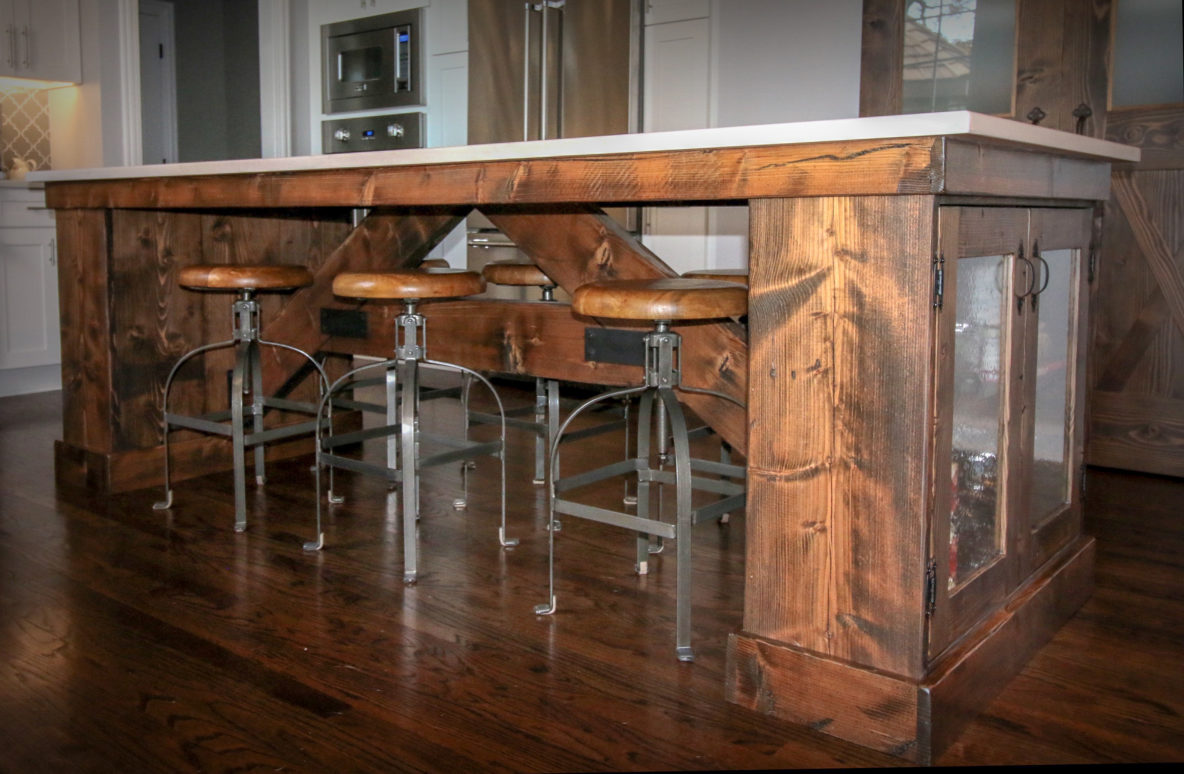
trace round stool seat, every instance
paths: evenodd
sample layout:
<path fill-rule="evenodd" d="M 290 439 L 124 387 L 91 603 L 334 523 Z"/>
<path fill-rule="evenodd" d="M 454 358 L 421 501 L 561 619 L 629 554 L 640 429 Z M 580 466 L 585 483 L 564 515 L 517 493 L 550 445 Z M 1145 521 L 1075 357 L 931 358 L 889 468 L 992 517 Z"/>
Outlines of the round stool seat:
<path fill-rule="evenodd" d="M 723 318 L 744 315 L 747 310 L 747 287 L 734 282 L 680 278 L 617 280 L 586 284 L 577 289 L 573 297 L 572 306 L 575 313 L 593 317 L 638 320 L 678 320 Z"/>
<path fill-rule="evenodd" d="M 418 267 L 420 270 L 437 269 L 446 269 L 451 267 L 447 260 L 440 258 L 430 258 L 422 261 Z"/>
<path fill-rule="evenodd" d="M 535 264 L 527 262 L 502 261 L 492 262 L 484 266 L 482 273 L 487 282 L 509 286 L 556 286 L 555 282 Z"/>
<path fill-rule="evenodd" d="M 706 279 L 739 283 L 747 286 L 749 274 L 747 269 L 740 269 L 703 269 L 684 272 L 681 276 L 685 278 Z"/>
<path fill-rule="evenodd" d="M 377 273 L 341 273 L 334 278 L 332 288 L 335 295 L 352 298 L 398 300 L 407 299 L 446 298 L 462 297 L 481 293 L 485 288 L 485 282 L 482 276 L 476 272 L 456 269 L 410 269 Z"/>
<path fill-rule="evenodd" d="M 302 266 L 249 264 L 199 264 L 182 267 L 178 273 L 178 283 L 183 287 L 214 290 L 285 290 L 305 287 L 313 284 L 313 276 L 307 268 Z"/>

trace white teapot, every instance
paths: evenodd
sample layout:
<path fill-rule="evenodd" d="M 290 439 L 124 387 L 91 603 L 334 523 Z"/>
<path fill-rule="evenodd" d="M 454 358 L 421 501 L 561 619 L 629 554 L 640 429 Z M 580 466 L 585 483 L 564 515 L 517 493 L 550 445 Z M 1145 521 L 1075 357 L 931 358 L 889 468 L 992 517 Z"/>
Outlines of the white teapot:
<path fill-rule="evenodd" d="M 37 161 L 32 159 L 28 159 L 21 157 L 14 157 L 11 167 L 8 172 L 9 178 L 13 180 L 24 180 L 29 172 L 37 169 Z"/>

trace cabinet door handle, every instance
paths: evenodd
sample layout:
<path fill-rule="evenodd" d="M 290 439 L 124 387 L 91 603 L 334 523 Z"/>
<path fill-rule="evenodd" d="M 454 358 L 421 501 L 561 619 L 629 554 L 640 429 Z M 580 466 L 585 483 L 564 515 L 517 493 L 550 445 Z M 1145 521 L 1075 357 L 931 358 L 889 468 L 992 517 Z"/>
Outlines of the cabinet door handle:
<path fill-rule="evenodd" d="M 16 30 L 15 25 L 11 24 L 6 26 L 5 32 L 9 40 L 7 62 L 10 68 L 15 69 L 17 65 L 16 44 L 17 46 L 16 35 Z"/>
<path fill-rule="evenodd" d="M 1035 312 L 1038 308 L 1038 302 L 1040 294 L 1047 288 L 1050 278 L 1051 270 L 1046 260 L 1040 254 L 1038 244 L 1034 244 L 1033 249 L 1033 258 L 1040 262 L 1044 270 L 1044 277 L 1039 289 L 1032 292 L 1031 305 Z"/>
<path fill-rule="evenodd" d="M 1038 243 L 1033 245 L 1033 258 L 1041 263 L 1044 269 L 1044 277 L 1039 289 L 1032 292 L 1032 296 L 1039 296 L 1047 288 L 1050 277 L 1050 268 L 1046 260 L 1040 254 Z"/>
<path fill-rule="evenodd" d="M 56 238 L 51 238 L 49 245 L 50 249 L 50 256 L 49 260 L 51 266 L 55 267 L 57 266 L 56 247 Z"/>
<path fill-rule="evenodd" d="M 1022 261 L 1026 264 L 1027 268 L 1026 273 L 1028 277 L 1028 288 L 1022 293 L 1016 293 L 1015 295 L 1017 302 L 1017 313 L 1022 314 L 1024 303 L 1024 299 L 1032 294 L 1035 284 L 1036 267 L 1024 254 L 1022 244 L 1017 254 L 1017 260 Z"/>
<path fill-rule="evenodd" d="M 30 69 L 30 39 L 28 25 L 22 27 L 21 36 L 24 43 L 24 55 L 22 61 L 23 65 L 26 69 Z"/>

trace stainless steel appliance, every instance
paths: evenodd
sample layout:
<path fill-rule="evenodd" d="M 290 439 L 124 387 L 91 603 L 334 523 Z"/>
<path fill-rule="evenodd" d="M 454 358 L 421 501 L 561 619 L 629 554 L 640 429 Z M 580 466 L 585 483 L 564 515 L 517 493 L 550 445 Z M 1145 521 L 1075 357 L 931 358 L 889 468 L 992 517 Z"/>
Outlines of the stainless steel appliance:
<path fill-rule="evenodd" d="M 423 48 L 421 44 L 423 11 L 418 8 L 321 26 L 323 112 L 329 113 L 423 104 L 422 80 Z"/>
<path fill-rule="evenodd" d="M 641 0 L 547 0 L 538 3 L 519 0 L 468 0 L 469 50 L 468 142 L 472 144 L 630 133 L 640 128 L 641 51 L 643 12 Z M 524 258 L 513 244 L 478 213 L 468 218 L 468 267 L 478 271 L 489 261 Z M 612 212 L 627 227 L 636 228 L 636 210 Z M 490 293 L 522 293 L 522 289 L 501 288 Z"/>
<path fill-rule="evenodd" d="M 322 148 L 324 153 L 331 153 L 376 150 L 388 150 L 423 147 L 425 136 L 425 115 L 422 111 L 369 116 L 329 119 L 322 122 Z"/>

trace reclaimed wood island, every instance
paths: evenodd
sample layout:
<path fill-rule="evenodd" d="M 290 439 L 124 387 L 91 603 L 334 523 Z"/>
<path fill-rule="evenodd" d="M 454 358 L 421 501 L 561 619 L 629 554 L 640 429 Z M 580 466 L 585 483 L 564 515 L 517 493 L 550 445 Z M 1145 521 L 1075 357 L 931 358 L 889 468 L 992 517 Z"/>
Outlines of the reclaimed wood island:
<path fill-rule="evenodd" d="M 1138 159 L 1128 147 L 972 113 L 950 113 L 330 156 L 34 173 L 57 216 L 65 426 L 56 453 L 58 481 L 107 493 L 160 483 L 160 389 L 175 357 L 225 328 L 226 305 L 176 287 L 174 269 L 183 264 L 257 261 L 307 264 L 317 278 L 313 287 L 265 302 L 266 335 L 311 351 L 387 356 L 391 349 L 390 311 L 334 299 L 329 285 L 337 272 L 415 265 L 473 209 L 481 210 L 567 291 L 599 278 L 671 276 L 672 270 L 602 209 L 621 205 L 748 204 L 750 285 L 747 330 L 732 320 L 685 329 L 683 381 L 740 397 L 748 412 L 716 398 L 692 395 L 687 402 L 748 460 L 744 629 L 730 637 L 726 694 L 731 701 L 922 763 L 930 760 L 1091 594 L 1094 543 L 1080 528 L 1087 308 L 1111 163 Z M 585 331 L 598 325 L 556 304 L 471 299 L 427 305 L 433 357 L 496 373 L 616 385 L 640 380 L 632 366 L 585 360 Z M 178 472 L 194 476 L 229 464 L 220 439 L 195 438 L 174 444 Z M 265 365 L 265 389 L 274 392 L 299 379 L 295 364 L 278 356 Z M 174 393 L 200 408 L 212 379 L 194 380 Z"/>

